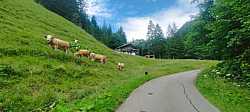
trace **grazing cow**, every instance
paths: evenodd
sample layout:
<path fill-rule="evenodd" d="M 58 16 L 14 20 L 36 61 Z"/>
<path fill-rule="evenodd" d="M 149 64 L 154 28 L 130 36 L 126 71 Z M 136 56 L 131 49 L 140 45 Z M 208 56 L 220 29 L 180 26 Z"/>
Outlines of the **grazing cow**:
<path fill-rule="evenodd" d="M 145 58 L 155 58 L 155 56 L 153 55 L 145 55 Z"/>
<path fill-rule="evenodd" d="M 48 35 L 44 37 L 47 39 L 49 45 L 54 49 L 61 49 L 65 51 L 67 55 L 68 50 L 70 47 L 70 43 L 66 41 L 62 40 L 61 40 L 50 35 Z"/>
<path fill-rule="evenodd" d="M 89 58 L 90 54 L 90 51 L 86 50 L 80 50 L 74 54 L 75 56 L 79 57 L 83 57 L 84 56 Z"/>
<path fill-rule="evenodd" d="M 105 64 L 107 61 L 107 57 L 103 55 L 100 54 L 90 53 L 90 58 L 93 62 L 94 61 L 98 60 L 99 61 L 103 64 Z"/>
<path fill-rule="evenodd" d="M 118 70 L 122 71 L 124 69 L 125 65 L 124 63 L 118 63 L 117 66 Z"/>

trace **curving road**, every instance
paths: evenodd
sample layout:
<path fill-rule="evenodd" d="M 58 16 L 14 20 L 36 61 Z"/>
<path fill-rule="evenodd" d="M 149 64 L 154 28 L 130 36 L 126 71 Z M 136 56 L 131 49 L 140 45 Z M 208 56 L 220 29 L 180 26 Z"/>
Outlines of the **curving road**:
<path fill-rule="evenodd" d="M 219 112 L 219 110 L 208 102 L 198 91 L 195 86 L 194 82 L 197 76 L 197 74 L 201 71 L 197 70 L 192 71 L 179 73 L 173 75 L 161 77 L 150 81 L 141 86 L 131 93 L 128 99 L 118 108 L 116 112 Z"/>

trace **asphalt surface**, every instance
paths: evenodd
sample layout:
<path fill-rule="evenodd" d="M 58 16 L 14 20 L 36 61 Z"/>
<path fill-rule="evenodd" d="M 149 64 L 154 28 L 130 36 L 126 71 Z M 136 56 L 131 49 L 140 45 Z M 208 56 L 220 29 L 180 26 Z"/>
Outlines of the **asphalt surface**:
<path fill-rule="evenodd" d="M 219 112 L 219 110 L 208 102 L 199 92 L 196 88 L 194 82 L 197 76 L 197 74 L 201 71 L 197 70 L 192 71 L 180 73 L 179 73 L 168 76 L 161 77 L 150 81 L 141 86 L 132 92 L 127 100 L 118 108 L 116 112 Z"/>

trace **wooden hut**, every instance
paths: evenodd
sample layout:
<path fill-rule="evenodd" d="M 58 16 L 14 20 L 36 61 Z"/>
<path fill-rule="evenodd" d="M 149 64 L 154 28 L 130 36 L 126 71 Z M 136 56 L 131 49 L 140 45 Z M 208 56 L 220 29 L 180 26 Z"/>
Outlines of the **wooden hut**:
<path fill-rule="evenodd" d="M 131 55 L 138 55 L 139 51 L 139 50 L 134 47 L 131 43 L 127 43 L 129 44 L 125 44 L 116 48 L 115 50 L 119 52 Z"/>

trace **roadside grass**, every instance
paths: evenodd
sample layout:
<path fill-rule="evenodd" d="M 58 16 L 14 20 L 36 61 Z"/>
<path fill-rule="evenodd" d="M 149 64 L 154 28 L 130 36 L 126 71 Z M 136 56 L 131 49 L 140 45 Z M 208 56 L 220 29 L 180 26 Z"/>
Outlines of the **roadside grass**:
<path fill-rule="evenodd" d="M 216 74 L 211 74 L 212 68 L 206 70 L 199 75 L 197 82 L 197 86 L 201 93 L 212 103 L 222 111 L 220 112 L 250 112 L 250 88 L 240 86 L 239 84 L 231 82 L 230 81 L 215 75 Z"/>
<path fill-rule="evenodd" d="M 216 61 L 196 60 L 162 60 L 146 59 L 142 57 L 125 55 L 116 53 L 99 42 L 80 28 L 61 17 L 47 10 L 32 0 L 0 0 L 0 87 L 0 111 L 13 111 L 17 112 L 38 111 L 83 111 L 106 112 L 114 111 L 130 93 L 133 90 L 141 84 L 151 79 L 165 75 L 189 70 L 206 68 L 217 63 Z M 45 39 L 43 38 L 45 34 L 50 34 L 58 36 L 62 39 L 68 41 L 79 40 L 82 49 L 87 49 L 94 52 L 106 55 L 109 58 L 107 64 L 101 64 L 97 62 L 92 62 L 86 58 L 76 59 L 72 53 L 65 55 L 61 50 L 52 50 L 47 44 Z M 115 65 L 119 62 L 125 63 L 125 71 L 118 71 Z M 147 71 L 150 75 L 143 75 Z"/>

